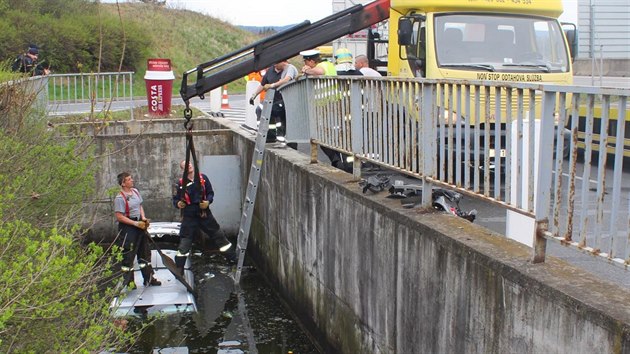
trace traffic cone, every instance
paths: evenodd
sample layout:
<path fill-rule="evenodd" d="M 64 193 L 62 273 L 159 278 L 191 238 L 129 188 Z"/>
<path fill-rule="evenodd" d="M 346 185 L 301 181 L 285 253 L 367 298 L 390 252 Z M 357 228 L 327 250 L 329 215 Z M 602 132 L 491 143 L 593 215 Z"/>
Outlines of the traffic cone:
<path fill-rule="evenodd" d="M 223 91 L 221 103 L 221 109 L 229 109 L 230 107 L 229 103 L 227 90 L 227 86 L 223 86 Z"/>

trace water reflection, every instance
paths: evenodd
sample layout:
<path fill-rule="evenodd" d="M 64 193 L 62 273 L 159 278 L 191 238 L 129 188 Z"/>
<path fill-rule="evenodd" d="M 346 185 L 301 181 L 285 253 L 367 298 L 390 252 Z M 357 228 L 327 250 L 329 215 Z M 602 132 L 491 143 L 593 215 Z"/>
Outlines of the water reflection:
<path fill-rule="evenodd" d="M 233 281 L 229 275 L 229 268 L 223 265 L 223 258 L 219 256 L 198 256 L 193 257 L 193 266 L 197 291 L 196 299 L 199 312 L 194 314 L 174 314 L 155 319 L 135 344 L 130 353 L 149 353 L 158 352 L 181 353 L 284 353 L 318 353 L 317 348 L 281 304 L 274 293 L 265 282 L 264 278 L 251 267 L 245 269 L 242 275 L 240 288 L 235 288 Z M 164 350 L 159 348 L 173 348 Z"/>

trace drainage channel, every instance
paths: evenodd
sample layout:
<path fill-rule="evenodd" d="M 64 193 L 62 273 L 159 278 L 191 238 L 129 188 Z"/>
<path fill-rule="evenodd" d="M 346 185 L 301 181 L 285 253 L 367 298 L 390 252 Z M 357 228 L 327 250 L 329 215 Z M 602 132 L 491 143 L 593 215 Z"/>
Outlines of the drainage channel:
<path fill-rule="evenodd" d="M 230 268 L 225 266 L 224 259 L 218 255 L 203 256 L 198 254 L 192 258 L 195 277 L 196 297 L 198 312 L 194 314 L 176 314 L 150 319 L 152 322 L 128 353 L 169 353 L 173 354 L 202 353 L 234 354 L 239 353 L 319 353 L 317 347 L 292 317 L 262 276 L 253 266 L 246 267 L 242 275 L 239 288 L 235 286 L 230 274 Z"/>

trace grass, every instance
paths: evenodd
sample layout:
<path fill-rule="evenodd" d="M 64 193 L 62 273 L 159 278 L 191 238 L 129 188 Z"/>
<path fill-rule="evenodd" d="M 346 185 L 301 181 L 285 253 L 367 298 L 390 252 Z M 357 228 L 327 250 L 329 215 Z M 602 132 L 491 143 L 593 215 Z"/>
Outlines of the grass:
<path fill-rule="evenodd" d="M 150 42 L 146 50 L 146 58 L 166 58 L 171 60 L 175 79 L 173 90 L 176 94 L 180 89 L 183 72 L 256 41 L 260 38 L 252 33 L 238 28 L 228 23 L 193 11 L 141 3 L 120 3 L 122 21 L 132 21 L 144 28 L 150 29 Z M 145 96 L 146 92 L 144 78 L 146 63 L 135 72 L 133 86 L 134 96 Z M 228 91 L 236 93 L 245 91 L 245 80 L 236 80 L 228 85 Z M 104 9 L 113 13 L 118 12 L 115 4 L 102 4 Z"/>

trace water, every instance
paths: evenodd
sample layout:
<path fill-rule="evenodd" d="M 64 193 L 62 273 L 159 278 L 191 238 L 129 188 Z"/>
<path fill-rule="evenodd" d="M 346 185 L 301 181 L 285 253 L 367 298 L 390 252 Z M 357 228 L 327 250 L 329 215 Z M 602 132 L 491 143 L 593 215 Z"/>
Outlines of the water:
<path fill-rule="evenodd" d="M 196 299 L 199 312 L 194 314 L 177 314 L 155 319 L 135 344 L 130 353 L 170 352 L 169 350 L 158 351 L 159 348 L 178 348 L 182 351 L 170 351 L 178 353 L 216 353 L 222 349 L 224 353 L 289 353 L 318 353 L 317 348 L 284 307 L 270 287 L 266 283 L 263 276 L 252 267 L 245 268 L 242 275 L 240 290 L 235 288 L 233 281 L 229 276 L 229 268 L 225 266 L 222 256 L 193 256 L 193 265 L 197 294 Z M 219 346 L 221 342 L 234 345 L 228 346 Z"/>

